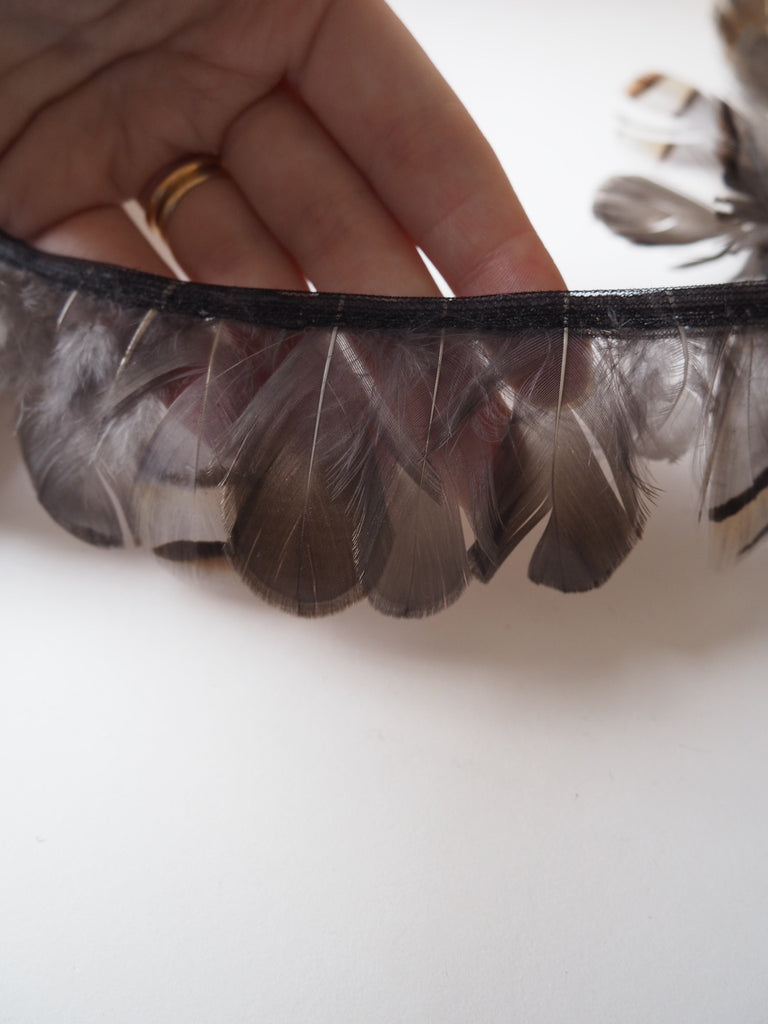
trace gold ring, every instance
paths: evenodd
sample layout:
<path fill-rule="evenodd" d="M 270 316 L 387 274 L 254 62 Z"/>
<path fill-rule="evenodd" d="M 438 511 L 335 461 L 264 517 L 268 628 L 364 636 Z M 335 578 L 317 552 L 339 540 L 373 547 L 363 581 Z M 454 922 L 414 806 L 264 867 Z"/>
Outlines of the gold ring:
<path fill-rule="evenodd" d="M 198 185 L 223 172 L 217 157 L 207 155 L 186 157 L 171 168 L 152 189 L 146 204 L 146 217 L 149 227 L 154 230 L 165 240 L 169 219 L 182 198 Z"/>

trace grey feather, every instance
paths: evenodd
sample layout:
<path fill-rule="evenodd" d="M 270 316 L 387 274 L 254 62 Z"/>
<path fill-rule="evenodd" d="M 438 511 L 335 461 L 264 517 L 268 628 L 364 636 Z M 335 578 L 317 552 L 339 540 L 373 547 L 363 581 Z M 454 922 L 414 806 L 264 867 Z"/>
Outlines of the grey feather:
<path fill-rule="evenodd" d="M 712 525 L 716 551 L 721 561 L 728 562 L 752 548 L 768 529 L 768 351 L 762 331 L 745 327 L 721 333 L 719 345 L 709 352 L 711 387 L 707 397 L 704 437 L 706 442 L 702 494 L 702 509 Z"/>
<path fill-rule="evenodd" d="M 47 321 L 56 345 L 46 340 L 42 347 L 47 355 L 35 372 L 27 368 L 19 406 L 18 435 L 39 501 L 61 525 L 83 539 L 106 546 L 121 545 L 134 536 L 131 508 L 131 495 L 144 442 L 161 421 L 165 407 L 151 393 L 107 416 L 111 388 L 118 371 L 122 354 L 119 339 L 121 330 L 132 327 L 132 315 L 103 303 L 96 305 L 89 299 L 71 293 L 55 322 Z"/>
<path fill-rule="evenodd" d="M 667 244 L 689 244 L 708 239 L 723 239 L 723 248 L 735 234 L 729 220 L 714 208 L 684 196 L 674 190 L 640 176 L 624 176 L 608 179 L 598 191 L 594 203 L 594 214 L 615 233 L 621 235 L 638 244 L 648 245 Z"/>
<path fill-rule="evenodd" d="M 232 563 L 251 587 L 273 602 L 300 614 L 318 614 L 337 610 L 368 593 L 386 558 L 389 532 L 375 451 L 375 404 L 368 402 L 365 372 L 340 355 L 339 332 L 335 327 L 326 334 L 310 331 L 291 352 L 291 337 L 281 342 L 289 354 L 247 406 L 233 428 L 229 446 L 231 466 L 226 481 L 225 508 L 229 526 L 228 553 Z"/>
<path fill-rule="evenodd" d="M 764 103 L 768 102 L 768 29 L 765 0 L 721 0 L 716 10 L 717 24 L 737 76 L 748 92 L 758 101 Z"/>

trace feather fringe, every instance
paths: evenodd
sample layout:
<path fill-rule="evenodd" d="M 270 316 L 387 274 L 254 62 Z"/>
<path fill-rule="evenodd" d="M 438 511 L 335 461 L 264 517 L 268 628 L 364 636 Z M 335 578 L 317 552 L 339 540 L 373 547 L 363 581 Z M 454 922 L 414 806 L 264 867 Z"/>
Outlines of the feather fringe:
<path fill-rule="evenodd" d="M 0 382 L 17 397 L 19 440 L 40 501 L 57 521 L 81 539 L 104 545 L 141 544 L 178 563 L 224 559 L 266 600 L 300 615 L 326 615 L 364 597 L 385 614 L 414 617 L 432 613 L 454 602 L 473 576 L 487 582 L 527 533 L 546 520 L 529 565 L 532 580 L 565 591 L 585 591 L 606 581 L 640 538 L 652 495 L 645 459 L 675 458 L 694 445 L 705 445 L 703 507 L 729 559 L 752 547 L 768 526 L 768 283 L 615 293 L 541 293 L 468 299 L 396 299 L 250 291 L 189 284 L 43 254 L 5 236 L 0 237 Z"/>

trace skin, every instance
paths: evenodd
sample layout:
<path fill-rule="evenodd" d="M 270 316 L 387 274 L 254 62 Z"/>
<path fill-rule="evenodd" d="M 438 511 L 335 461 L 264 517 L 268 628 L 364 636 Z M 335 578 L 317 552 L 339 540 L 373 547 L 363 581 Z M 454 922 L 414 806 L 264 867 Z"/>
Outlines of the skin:
<path fill-rule="evenodd" d="M 274 288 L 304 288 L 309 280 L 319 289 L 389 294 L 434 295 L 437 289 L 415 247 L 427 254 L 456 294 L 563 288 L 562 278 L 533 230 L 493 152 L 461 104 L 404 27 L 381 0 L 162 0 L 0 0 L 0 227 L 48 250 L 160 272 L 170 272 L 121 208 L 124 200 L 145 199 L 165 167 L 189 153 L 217 153 L 227 174 L 207 180 L 181 200 L 168 224 L 168 243 L 189 277 L 210 282 Z"/>

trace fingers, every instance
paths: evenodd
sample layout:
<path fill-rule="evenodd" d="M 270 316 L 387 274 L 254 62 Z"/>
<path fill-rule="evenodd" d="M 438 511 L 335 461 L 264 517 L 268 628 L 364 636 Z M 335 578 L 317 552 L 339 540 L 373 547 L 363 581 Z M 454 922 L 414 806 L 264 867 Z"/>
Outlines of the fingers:
<path fill-rule="evenodd" d="M 33 244 L 44 250 L 58 254 L 119 265 L 146 272 L 172 276 L 169 268 L 121 207 L 107 206 L 80 212 L 46 229 L 31 240 Z"/>
<path fill-rule="evenodd" d="M 414 245 L 368 183 L 303 104 L 282 88 L 270 94 L 243 114 L 227 133 L 222 152 L 223 163 L 260 217 L 318 289 L 387 294 L 434 294 L 437 289 Z"/>
<path fill-rule="evenodd" d="M 242 195 L 234 182 L 226 175 L 216 175 L 199 184 L 184 195 L 168 218 L 163 231 L 163 236 L 180 265 L 191 279 L 234 286 L 286 289 L 306 289 L 306 280 L 290 255 L 268 230 Z"/>
<path fill-rule="evenodd" d="M 192 278 L 220 283 L 283 288 L 303 287 L 308 280 L 320 289 L 399 294 L 430 294 L 437 290 L 415 247 L 423 248 L 457 294 L 563 287 L 562 279 L 528 221 L 495 156 L 460 103 L 383 0 L 327 0 L 310 42 L 285 49 L 299 54 L 288 69 L 290 84 L 261 97 L 253 78 L 254 97 L 231 124 L 222 123 L 219 156 L 228 175 L 207 180 L 185 195 L 168 220 L 165 230 L 175 256 Z M 123 222 L 113 240 L 102 225 L 119 212 L 79 214 L 45 236 L 84 246 L 110 260 L 166 269 L 130 225 Z M 123 198 L 102 183 L 101 191 L 94 189 L 93 201 L 103 205 Z M 185 134 L 174 140 L 182 158 Z M 91 159 L 85 161 L 92 178 L 96 171 Z"/>
<path fill-rule="evenodd" d="M 248 218 L 254 266 L 261 267 L 261 258 L 296 265 L 319 289 L 429 295 L 435 288 L 415 249 L 419 245 L 458 294 L 565 287 L 561 277 L 534 231 L 486 140 L 414 41 L 381 0 L 332 0 L 314 35 L 314 43 L 289 74 L 304 103 L 284 87 L 254 102 L 230 127 L 222 143 L 222 160 L 250 211 L 222 213 L 213 182 L 194 191 L 174 215 L 171 228 L 176 254 L 193 277 L 242 281 L 243 256 L 227 257 L 226 236 L 237 238 Z M 246 240 L 231 243 L 235 252 L 247 253 Z M 218 230 L 222 244 L 208 245 Z M 226 258 L 212 257 L 214 247 Z"/>
<path fill-rule="evenodd" d="M 312 49 L 292 71 L 292 80 L 306 102 L 413 239 L 433 261 L 455 292 L 463 294 L 536 288 L 563 288 L 562 278 L 533 229 L 493 153 L 472 120 L 414 40 L 382 0 L 333 0 L 315 35 Z"/>
<path fill-rule="evenodd" d="M 184 193 L 162 222 L 163 235 L 183 269 L 193 279 L 251 287 L 304 288 L 309 280 L 317 289 L 369 293 L 419 295 L 437 293 L 436 285 L 411 241 L 361 175 L 301 102 L 290 92 L 280 88 L 249 107 L 230 128 L 221 147 L 222 174 L 214 174 Z M 150 207 L 155 181 L 141 196 L 145 206 Z"/>

